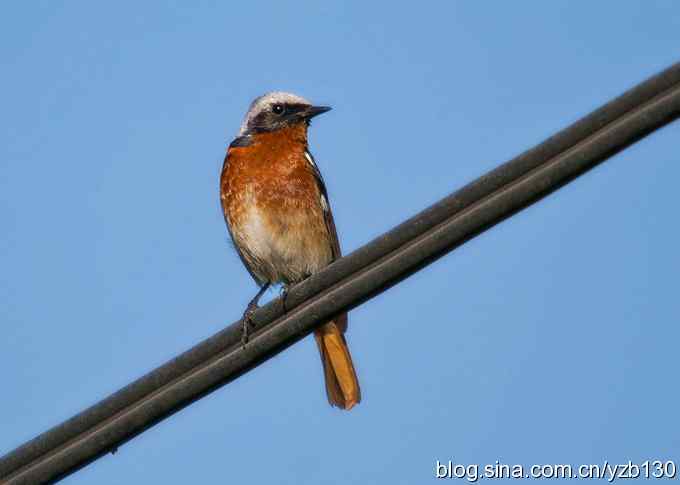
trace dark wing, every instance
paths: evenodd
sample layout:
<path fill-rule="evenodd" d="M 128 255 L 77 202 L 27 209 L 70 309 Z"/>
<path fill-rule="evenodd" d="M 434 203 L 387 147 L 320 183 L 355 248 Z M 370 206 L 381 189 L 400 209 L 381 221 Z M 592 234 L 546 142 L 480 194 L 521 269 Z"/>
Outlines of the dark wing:
<path fill-rule="evenodd" d="M 341 256 L 341 252 L 336 228 L 331 210 L 326 187 L 323 178 L 313 157 L 310 152 L 306 149 L 305 154 L 312 168 L 322 199 L 321 203 L 325 222 L 331 240 L 333 260 L 337 259 Z M 334 317 L 335 322 L 343 335 L 347 331 L 347 313 Z"/>
<path fill-rule="evenodd" d="M 322 206 L 325 223 L 329 234 L 331 238 L 332 248 L 333 260 L 338 259 L 341 255 L 339 241 L 333 217 L 331 210 L 326 187 L 322 176 L 311 153 L 307 150 L 305 154 L 312 168 L 322 199 Z"/>
<path fill-rule="evenodd" d="M 229 148 L 236 147 L 246 147 L 251 145 L 252 143 L 252 137 L 249 135 L 242 135 L 237 137 L 230 143 Z"/>

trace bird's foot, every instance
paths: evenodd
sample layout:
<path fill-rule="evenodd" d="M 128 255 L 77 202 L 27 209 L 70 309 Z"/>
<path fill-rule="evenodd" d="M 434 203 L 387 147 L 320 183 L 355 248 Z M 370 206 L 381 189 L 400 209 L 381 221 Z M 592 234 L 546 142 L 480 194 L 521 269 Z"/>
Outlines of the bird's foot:
<path fill-rule="evenodd" d="M 280 295 L 281 305 L 282 305 L 283 313 L 287 313 L 288 309 L 287 304 L 287 299 L 289 292 L 289 286 L 285 285 L 281 287 Z"/>
<path fill-rule="evenodd" d="M 242 331 L 242 346 L 245 348 L 246 343 L 248 342 L 249 334 L 250 327 L 254 327 L 254 323 L 252 317 L 253 313 L 258 309 L 258 302 L 263 293 L 269 288 L 270 284 L 269 282 L 265 282 L 261 287 L 257 294 L 255 296 L 249 303 L 243 315 L 242 322 L 243 322 Z"/>
<path fill-rule="evenodd" d="M 254 323 L 252 317 L 253 314 L 258 307 L 257 304 L 250 303 L 244 312 L 242 319 L 242 334 L 241 343 L 243 348 L 244 348 L 249 339 L 249 333 L 250 329 L 254 327 Z"/>

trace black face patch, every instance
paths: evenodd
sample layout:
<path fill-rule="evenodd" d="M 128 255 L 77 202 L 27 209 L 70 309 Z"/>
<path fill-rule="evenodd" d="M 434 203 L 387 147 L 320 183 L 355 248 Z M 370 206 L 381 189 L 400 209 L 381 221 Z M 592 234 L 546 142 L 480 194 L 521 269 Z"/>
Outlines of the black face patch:
<path fill-rule="evenodd" d="M 249 121 L 247 128 L 247 133 L 254 133 L 270 131 L 274 131 L 305 120 L 305 113 L 310 106 L 304 104 L 278 103 L 268 107 L 256 115 L 253 119 Z"/>

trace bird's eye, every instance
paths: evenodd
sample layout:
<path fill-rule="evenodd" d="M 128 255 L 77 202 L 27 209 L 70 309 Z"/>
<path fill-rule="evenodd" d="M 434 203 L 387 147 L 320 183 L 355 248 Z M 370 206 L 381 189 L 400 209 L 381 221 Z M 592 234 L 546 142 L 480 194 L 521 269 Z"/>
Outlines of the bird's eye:
<path fill-rule="evenodd" d="M 283 113 L 285 110 L 284 106 L 280 104 L 275 104 L 274 106 L 273 104 L 272 110 L 275 114 L 279 115 Z"/>

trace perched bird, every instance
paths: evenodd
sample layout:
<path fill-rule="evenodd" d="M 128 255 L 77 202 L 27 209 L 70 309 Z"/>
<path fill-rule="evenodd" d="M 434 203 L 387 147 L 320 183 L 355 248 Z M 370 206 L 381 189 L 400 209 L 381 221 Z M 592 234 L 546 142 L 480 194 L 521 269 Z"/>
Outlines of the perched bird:
<path fill-rule="evenodd" d="M 340 256 L 340 247 L 326 189 L 320 172 L 308 148 L 307 132 L 312 118 L 332 109 L 324 106 L 315 106 L 300 96 L 282 92 L 271 92 L 255 99 L 246 114 L 237 137 L 229 145 L 221 173 L 220 188 L 222 208 L 231 237 L 242 261 L 260 288 L 244 313 L 244 339 L 247 335 L 250 316 L 256 308 L 260 297 L 271 284 L 281 283 L 285 289 L 318 271 Z M 327 395 L 330 404 L 348 410 L 360 401 L 360 387 L 344 335 L 347 328 L 347 315 L 343 314 L 324 324 L 314 332 L 323 365 Z"/>

